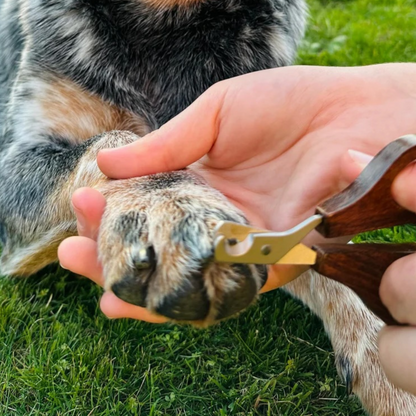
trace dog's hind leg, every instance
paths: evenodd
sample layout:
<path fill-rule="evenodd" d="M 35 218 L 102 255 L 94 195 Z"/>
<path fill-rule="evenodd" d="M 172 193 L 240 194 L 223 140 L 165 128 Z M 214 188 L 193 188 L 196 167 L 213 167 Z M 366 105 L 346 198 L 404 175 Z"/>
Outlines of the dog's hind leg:
<path fill-rule="evenodd" d="M 322 319 L 325 329 L 331 340 L 335 354 L 335 360 L 339 375 L 347 386 L 347 390 L 357 395 L 370 415 L 377 416 L 410 416 L 416 414 L 416 397 L 411 395 L 396 388 L 388 381 L 380 365 L 377 347 L 377 335 L 384 323 L 369 311 L 358 296 L 348 288 L 311 270 L 284 287 L 286 291 L 303 302 L 317 315 Z"/>

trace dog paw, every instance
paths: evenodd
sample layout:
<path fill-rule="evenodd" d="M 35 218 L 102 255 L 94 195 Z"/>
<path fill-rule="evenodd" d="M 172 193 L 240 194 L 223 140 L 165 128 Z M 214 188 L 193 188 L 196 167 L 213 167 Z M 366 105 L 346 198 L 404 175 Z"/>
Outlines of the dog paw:
<path fill-rule="evenodd" d="M 104 272 L 106 288 L 127 302 L 144 307 L 153 312 L 177 321 L 186 321 L 206 325 L 238 313 L 252 303 L 267 277 L 266 266 L 217 264 L 213 260 L 213 250 L 214 230 L 218 222 L 226 220 L 246 223 L 242 214 L 221 195 L 186 171 L 181 171 L 127 180 L 110 182 L 104 192 L 107 199 L 107 207 L 102 222 L 99 238 L 99 253 Z"/>

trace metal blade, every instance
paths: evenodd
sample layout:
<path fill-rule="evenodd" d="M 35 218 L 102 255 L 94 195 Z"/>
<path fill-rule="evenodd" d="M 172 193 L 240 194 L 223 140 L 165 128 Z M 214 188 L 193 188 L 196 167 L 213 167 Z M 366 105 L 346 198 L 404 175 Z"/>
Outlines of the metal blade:
<path fill-rule="evenodd" d="M 300 243 L 293 248 L 276 263 L 275 264 L 303 265 L 315 265 L 317 257 L 317 253 L 313 250 L 303 244 Z"/>
<path fill-rule="evenodd" d="M 291 229 L 284 232 L 259 231 L 247 226 L 226 222 L 219 224 L 216 231 L 215 248 L 215 257 L 216 261 L 230 263 L 261 264 L 274 264 L 278 262 L 298 244 L 310 232 L 322 221 L 322 215 L 314 215 Z"/>

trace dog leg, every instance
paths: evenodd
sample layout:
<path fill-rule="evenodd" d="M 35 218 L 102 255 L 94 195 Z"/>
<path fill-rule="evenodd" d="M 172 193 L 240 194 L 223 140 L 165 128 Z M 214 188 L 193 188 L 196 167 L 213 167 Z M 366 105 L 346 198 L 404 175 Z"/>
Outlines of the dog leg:
<path fill-rule="evenodd" d="M 348 288 L 311 270 L 284 287 L 286 291 L 300 300 L 322 319 L 325 329 L 331 340 L 335 354 L 338 373 L 346 385 L 348 392 L 353 392 L 358 396 L 366 410 L 373 416 L 410 416 L 416 414 L 416 397 L 394 387 L 387 379 L 380 365 L 377 346 L 377 335 L 384 323 L 368 310 L 359 297 Z"/>
<path fill-rule="evenodd" d="M 32 146 L 28 143 L 17 142 L 10 145 L 0 154 L 0 241 L 3 247 L 0 263 L 1 273 L 8 275 L 30 275 L 57 259 L 56 252 L 59 243 L 65 238 L 76 233 L 76 219 L 70 202 L 72 193 L 78 188 L 84 186 L 93 186 L 107 180 L 100 172 L 95 161 L 91 162 L 100 148 L 116 147 L 129 143 L 138 137 L 132 134 L 119 133 L 95 137 L 76 146 L 68 146 L 53 140 L 41 143 L 37 142 Z M 92 162 L 95 166 L 91 167 Z"/>

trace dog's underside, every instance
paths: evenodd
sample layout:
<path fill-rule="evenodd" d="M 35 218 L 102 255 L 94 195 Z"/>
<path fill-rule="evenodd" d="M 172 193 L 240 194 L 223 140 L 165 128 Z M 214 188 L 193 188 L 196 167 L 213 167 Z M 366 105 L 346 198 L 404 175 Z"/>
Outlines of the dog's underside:
<path fill-rule="evenodd" d="M 69 198 L 81 186 L 95 187 L 105 195 L 107 203 L 99 234 L 99 253 L 104 271 L 106 288 L 125 300 L 175 320 L 208 324 L 235 314 L 251 303 L 264 282 L 267 270 L 261 266 L 221 265 L 212 262 L 213 229 L 220 220 L 245 221 L 244 216 L 220 194 L 187 170 L 117 181 L 108 180 L 97 168 L 96 157 L 98 150 L 130 143 L 171 119 L 217 81 L 250 72 L 290 64 L 304 31 L 306 8 L 301 0 L 0 0 L 0 125 L 0 241 L 3 249 L 0 264 L 3 275 L 31 275 L 56 259 L 57 246 L 65 237 L 76 234 L 76 222 Z M 349 289 L 311 271 L 284 288 L 303 302 L 322 319 L 334 347 L 337 368 L 348 389 L 358 395 L 368 412 L 374 415 L 416 415 L 416 398 L 391 386 L 382 372 L 377 356 L 376 335 L 382 324 Z"/>

